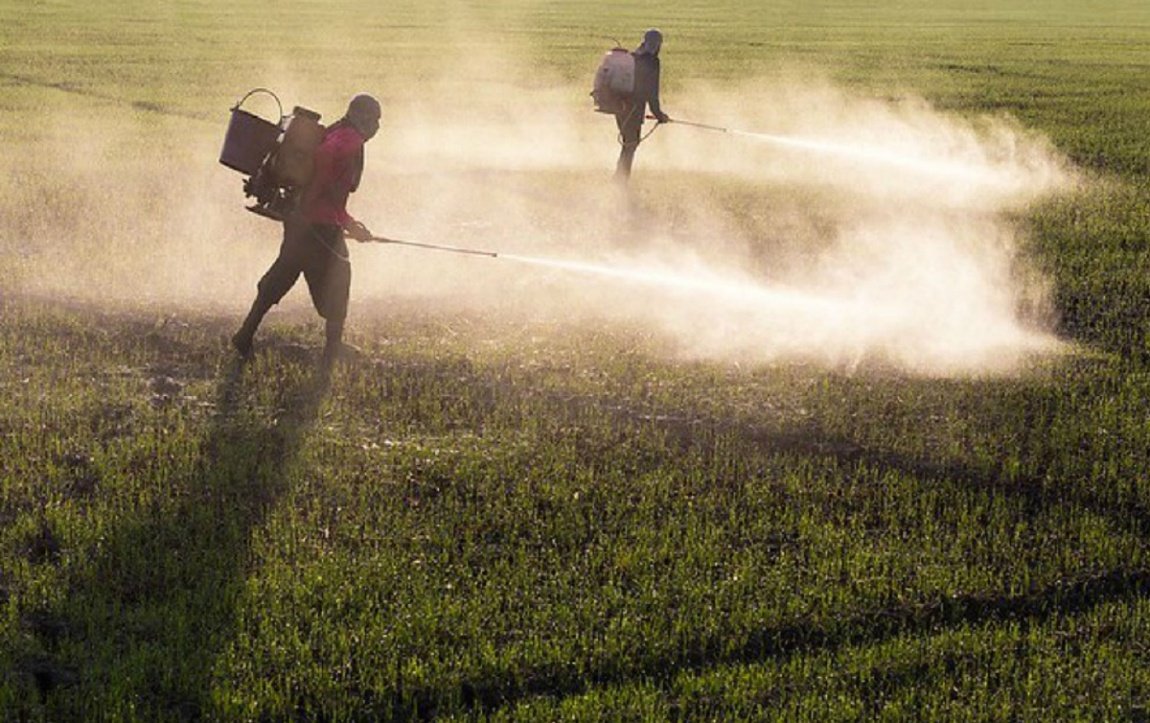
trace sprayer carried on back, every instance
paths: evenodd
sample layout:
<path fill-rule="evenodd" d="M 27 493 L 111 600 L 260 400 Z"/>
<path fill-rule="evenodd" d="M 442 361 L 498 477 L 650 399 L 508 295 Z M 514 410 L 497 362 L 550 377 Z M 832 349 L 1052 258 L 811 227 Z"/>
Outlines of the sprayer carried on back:
<path fill-rule="evenodd" d="M 279 98 L 271 91 L 261 87 L 250 91 L 231 108 L 231 117 L 219 159 L 220 163 L 247 176 L 243 186 L 245 196 L 255 198 L 254 204 L 246 208 L 250 211 L 274 220 L 282 220 L 292 210 L 296 195 L 310 180 L 313 170 L 313 154 L 324 138 L 325 128 L 320 123 L 320 114 L 297 105 L 290 115 L 284 115 Z M 269 94 L 276 102 L 280 115 L 276 124 L 241 109 L 242 104 L 255 93 Z"/>
<path fill-rule="evenodd" d="M 619 45 L 616 40 L 616 47 L 605 53 L 595 74 L 591 94 L 595 107 L 595 111 L 610 114 L 617 114 L 625 111 L 626 104 L 635 90 L 635 60 L 631 52 Z"/>

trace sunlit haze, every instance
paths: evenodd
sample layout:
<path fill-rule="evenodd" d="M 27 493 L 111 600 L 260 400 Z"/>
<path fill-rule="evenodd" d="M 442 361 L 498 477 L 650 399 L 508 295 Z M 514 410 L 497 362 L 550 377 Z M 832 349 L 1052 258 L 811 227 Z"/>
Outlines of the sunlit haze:
<path fill-rule="evenodd" d="M 1006 118 L 970 118 L 944 113 L 913 97 L 875 100 L 796 73 L 726 87 L 684 83 L 664 89 L 664 104 L 671 117 L 720 129 L 673 123 L 660 127 L 640 146 L 629 190 L 611 181 L 618 148 L 613 118 L 592 112 L 585 86 L 567 81 L 528 88 L 488 80 L 508 59 L 490 59 L 459 70 L 472 76 L 465 114 L 452 111 L 452 92 L 435 92 L 437 81 L 323 92 L 284 75 L 279 89 L 286 107 L 303 104 L 334 122 L 352 93 L 373 90 L 384 99 L 383 127 L 367 149 L 367 172 L 348 209 L 379 234 L 499 253 L 492 259 L 393 245 L 354 246 L 351 326 L 390 299 L 424 302 L 430 315 L 463 308 L 528 320 L 534 318 L 573 324 L 640 324 L 666 336 L 682 357 L 757 363 L 791 359 L 849 368 L 874 361 L 919 374 L 1009 372 L 1034 355 L 1056 350 L 1046 279 L 1027 264 L 1015 212 L 1073 183 L 1073 174 L 1045 140 Z M 82 117 L 63 113 L 67 98 L 48 110 L 25 156 L 12 160 L 13 176 L 1 188 L 12 232 L 25 239 L 17 282 L 30 291 L 122 304 L 211 307 L 240 319 L 280 241 L 277 224 L 245 212 L 241 176 L 216 163 L 230 108 L 210 108 L 205 118 L 126 111 L 114 102 L 94 102 Z M 285 299 L 284 306 L 308 304 L 302 285 Z M 254 103 L 251 111 L 268 116 L 275 110 Z M 251 84 L 272 84 L 262 72 Z"/>

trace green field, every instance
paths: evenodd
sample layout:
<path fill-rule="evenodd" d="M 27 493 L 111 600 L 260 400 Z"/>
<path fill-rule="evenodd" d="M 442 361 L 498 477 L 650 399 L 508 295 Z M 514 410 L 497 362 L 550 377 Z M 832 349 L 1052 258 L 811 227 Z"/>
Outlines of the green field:
<path fill-rule="evenodd" d="M 0 2 L 0 659 L 0 720 L 355 720 L 422 719 L 573 720 L 1146 719 L 1150 714 L 1150 5 L 1138 2 L 673 2 L 510 0 L 498 2 Z M 987 230 L 1009 240 L 1009 271 L 1037 278 L 1042 298 L 1004 301 L 1065 343 L 1066 354 L 1025 354 L 1006 370 L 977 365 L 927 369 L 867 347 L 858 356 L 700 348 L 665 322 L 679 307 L 643 308 L 651 289 L 621 290 L 509 263 L 387 247 L 357 248 L 349 338 L 362 352 L 327 376 L 316 372 L 322 331 L 301 287 L 265 323 L 253 362 L 242 366 L 227 344 L 278 241 L 274 226 L 243 211 L 240 178 L 215 164 L 231 104 L 257 85 L 335 118 L 351 93 L 369 89 L 384 98 L 384 124 L 351 209 L 384 234 L 518 253 L 593 259 L 665 248 L 743 263 L 750 273 L 793 274 L 835 254 L 856 223 Z M 753 130 L 835 128 L 834 109 L 944 129 L 1012 129 L 1010 139 L 1046 139 L 1076 180 L 1050 193 L 994 206 L 971 194 L 906 218 L 924 200 L 888 170 L 858 181 L 845 166 L 820 177 L 816 162 L 670 124 L 639 150 L 629 210 L 618 216 L 611 120 L 589 113 L 590 74 L 613 36 L 632 46 L 652 24 L 665 30 L 663 101 L 672 117 Z M 874 206 L 877 191 L 890 194 L 892 212 Z M 574 295 L 592 285 L 602 305 Z"/>

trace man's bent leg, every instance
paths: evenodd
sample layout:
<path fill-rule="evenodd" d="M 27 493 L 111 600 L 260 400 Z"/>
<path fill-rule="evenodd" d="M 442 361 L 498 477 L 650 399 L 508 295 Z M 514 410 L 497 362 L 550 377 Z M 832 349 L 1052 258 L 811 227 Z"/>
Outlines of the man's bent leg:
<path fill-rule="evenodd" d="M 273 304 L 264 298 L 262 294 L 257 294 L 248 314 L 240 328 L 232 338 L 232 345 L 243 359 L 249 358 L 252 353 L 252 347 L 255 333 L 262 319 Z"/>
<path fill-rule="evenodd" d="M 296 247 L 298 240 L 289 235 L 293 231 L 286 223 L 284 238 L 278 257 L 257 284 L 257 295 L 241 327 L 232 338 L 232 345 L 243 358 L 250 358 L 255 333 L 268 310 L 282 299 L 295 283 L 301 273 L 299 253 Z"/>

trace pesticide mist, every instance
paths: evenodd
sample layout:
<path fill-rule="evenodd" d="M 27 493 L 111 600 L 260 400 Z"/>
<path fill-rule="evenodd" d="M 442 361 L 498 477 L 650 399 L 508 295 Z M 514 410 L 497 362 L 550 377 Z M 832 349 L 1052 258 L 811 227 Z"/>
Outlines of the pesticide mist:
<path fill-rule="evenodd" d="M 469 303 L 586 322 L 643 324 L 673 339 L 681 355 L 758 363 L 789 358 L 854 370 L 861 363 L 893 364 L 902 370 L 925 374 L 1009 372 L 1036 355 L 1058 351 L 1060 344 L 1049 332 L 1052 318 L 1047 281 L 1026 262 L 1014 217 L 1036 200 L 1068 188 L 1075 180 L 1069 167 L 1043 139 L 1006 118 L 966 119 L 933 110 L 925 101 L 909 98 L 895 101 L 855 97 L 829 85 L 776 81 L 726 89 L 688 88 L 665 101 L 672 114 L 685 119 L 706 122 L 722 131 L 673 123 L 660 128 L 641 146 L 629 193 L 609 181 L 617 146 L 611 117 L 570 110 L 543 98 L 531 107 L 551 110 L 525 118 L 501 112 L 503 97 L 476 99 L 486 122 L 468 136 L 426 126 L 401 129 L 395 138 L 396 154 L 424 167 L 433 156 L 435 172 L 423 177 L 420 191 L 392 201 L 380 217 L 396 217 L 401 208 L 421 208 L 424 215 L 407 213 L 397 232 L 501 251 L 501 261 L 477 266 L 473 262 L 431 261 L 420 284 L 430 296 L 467 298 Z M 382 294 L 403 285 L 392 260 L 370 259 Z M 706 109 L 706 118 L 686 119 L 687 108 Z M 439 277 L 439 270 L 453 268 L 459 273 Z"/>
<path fill-rule="evenodd" d="M 470 68 L 483 83 L 456 77 L 429 93 L 391 84 L 340 93 L 311 87 L 278 68 L 285 103 L 308 106 L 335 121 L 352 92 L 377 90 L 385 102 L 383 128 L 367 149 L 367 172 L 348 209 L 383 236 L 499 252 L 492 259 L 393 245 L 354 246 L 351 332 L 358 314 L 369 314 L 397 299 L 425 304 L 430 315 L 461 309 L 518 320 L 643 327 L 664 336 L 681 357 L 762 363 L 789 359 L 851 369 L 870 362 L 933 375 L 1011 371 L 1037 354 L 1056 351 L 1046 280 L 1027 264 L 1015 217 L 1032 202 L 1071 186 L 1074 176 L 1048 143 L 1010 120 L 949 116 L 912 97 L 888 101 L 856 96 L 826 83 L 776 78 L 734 87 L 665 87 L 664 106 L 673 118 L 716 126 L 714 130 L 678 123 L 660 127 L 639 148 L 629 189 L 611 182 L 618 146 L 613 118 L 591 112 L 584 87 L 558 81 L 529 89 L 498 80 L 499 59 Z M 108 101 L 80 121 L 52 111 L 0 190 L 11 209 L 4 235 L 19 240 L 14 285 L 26 290 L 131 305 L 206 305 L 239 319 L 280 243 L 276 225 L 243 211 L 242 177 L 216 164 L 231 99 L 221 102 L 217 119 L 127 111 Z M 468 113 L 457 113 L 445 99 L 458 98 L 460 83 L 468 88 Z M 281 306 L 308 305 L 302 282 Z"/>

